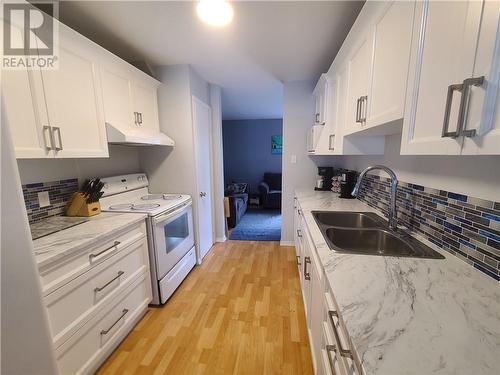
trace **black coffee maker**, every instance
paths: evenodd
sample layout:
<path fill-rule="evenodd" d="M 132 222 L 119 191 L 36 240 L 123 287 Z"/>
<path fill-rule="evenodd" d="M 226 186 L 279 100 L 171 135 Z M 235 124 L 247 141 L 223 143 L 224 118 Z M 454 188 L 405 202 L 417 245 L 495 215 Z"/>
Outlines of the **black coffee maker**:
<path fill-rule="evenodd" d="M 331 190 L 332 186 L 332 178 L 334 174 L 334 172 L 333 167 L 318 167 L 318 177 L 316 185 L 315 190 L 320 191 L 327 191 Z"/>
<path fill-rule="evenodd" d="M 341 176 L 340 189 L 340 193 L 339 197 L 346 199 L 353 199 L 356 197 L 351 194 L 356 184 L 358 175 L 357 171 L 347 170 L 342 170 L 340 174 Z"/>

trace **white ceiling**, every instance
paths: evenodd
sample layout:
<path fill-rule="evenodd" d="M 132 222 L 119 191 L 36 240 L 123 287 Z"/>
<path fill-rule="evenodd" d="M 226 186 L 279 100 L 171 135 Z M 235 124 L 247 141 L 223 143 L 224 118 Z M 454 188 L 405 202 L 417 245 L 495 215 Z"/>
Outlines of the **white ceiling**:
<path fill-rule="evenodd" d="M 234 2 L 234 20 L 227 28 L 214 28 L 203 24 L 196 16 L 194 2 L 180 1 L 65 1 L 60 3 L 60 18 L 65 23 L 128 61 L 145 60 L 154 65 L 189 64 L 205 79 L 222 87 L 223 119 L 282 118 L 283 81 L 315 80 L 328 69 L 363 4 L 356 1 L 275 1 Z"/>

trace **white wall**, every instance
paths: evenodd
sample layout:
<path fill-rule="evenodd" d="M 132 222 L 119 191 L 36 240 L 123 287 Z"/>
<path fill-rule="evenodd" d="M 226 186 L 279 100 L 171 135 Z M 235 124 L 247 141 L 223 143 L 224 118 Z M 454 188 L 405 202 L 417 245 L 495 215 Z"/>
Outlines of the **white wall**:
<path fill-rule="evenodd" d="M 307 133 L 313 123 L 314 108 L 315 104 L 313 99 L 312 92 L 314 88 L 314 82 L 310 81 L 296 81 L 294 82 L 285 82 L 284 87 L 283 126 L 283 137 L 282 180 L 283 184 L 282 203 L 282 216 L 281 243 L 285 245 L 293 243 L 293 220 L 294 214 L 293 209 L 294 189 L 301 187 L 308 187 L 313 189 L 317 172 L 316 166 L 313 160 L 306 155 L 306 143 Z M 292 163 L 292 157 L 296 157 L 296 163 Z"/>
<path fill-rule="evenodd" d="M 68 159 L 18 159 L 17 163 L 22 184 L 52 181 L 73 178 L 78 178 L 81 183 L 84 179 L 92 177 L 106 177 L 115 175 L 140 172 L 139 153 L 139 148 L 135 147 L 114 145 L 109 145 L 109 158 Z"/>
<path fill-rule="evenodd" d="M 0 225 L 1 229 L 1 365 L 0 373 L 5 374 L 18 375 L 41 374 L 57 374 L 47 314 L 42 298 L 40 280 L 35 262 L 33 246 L 28 224 L 27 215 L 21 190 L 21 186 L 14 155 L 12 144 L 4 116 L 5 112 L 2 107 L 1 136 L 1 213 Z"/>
<path fill-rule="evenodd" d="M 500 156 L 416 156 L 400 155 L 400 133 L 386 138 L 385 154 L 377 156 L 349 156 L 331 157 L 330 164 L 339 167 L 360 171 L 370 165 L 377 164 L 383 164 L 393 169 L 396 173 L 399 180 L 417 184 L 432 188 L 440 189 L 495 201 L 500 201 Z"/>

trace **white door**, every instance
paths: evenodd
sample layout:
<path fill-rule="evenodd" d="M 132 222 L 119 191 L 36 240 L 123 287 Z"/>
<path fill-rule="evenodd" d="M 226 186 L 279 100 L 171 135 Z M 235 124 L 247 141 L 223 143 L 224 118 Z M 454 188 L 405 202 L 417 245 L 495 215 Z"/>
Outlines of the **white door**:
<path fill-rule="evenodd" d="M 209 106 L 194 96 L 192 98 L 192 108 L 194 139 L 196 174 L 197 194 L 193 199 L 197 201 L 196 213 L 198 249 L 200 262 L 214 243 L 213 230 L 212 203 L 212 190 L 211 155 L 210 151 L 211 137 L 211 111 Z"/>
<path fill-rule="evenodd" d="M 472 76 L 482 5 L 482 1 L 443 2 L 439 1 L 416 2 L 414 24 L 405 114 L 401 147 L 401 154 L 443 154 L 460 155 L 463 137 L 443 136 L 443 128 L 446 133 L 457 132 L 458 113 L 459 103 L 461 98 L 460 87 L 464 79 Z M 445 113 L 450 114 L 445 122 Z"/>
<path fill-rule="evenodd" d="M 500 31 L 499 27 L 500 13 L 500 1 L 485 1 L 483 9 L 474 69 L 472 77 L 476 78 L 484 75 L 484 83 L 480 86 L 471 86 L 469 100 L 468 115 L 465 120 L 464 127 L 466 131 L 462 150 L 462 154 L 472 155 L 479 154 L 500 154 L 500 92 L 499 88 L 500 82 Z"/>
<path fill-rule="evenodd" d="M 367 106 L 369 101 L 371 100 L 368 96 L 368 92 L 370 72 L 370 67 L 372 47 L 371 35 L 366 35 L 354 51 L 348 62 L 348 78 L 347 101 L 347 112 L 345 129 L 347 134 L 360 130 L 366 117 Z"/>
<path fill-rule="evenodd" d="M 405 95 L 409 61 L 414 9 L 415 4 L 411 2 L 392 2 L 383 6 L 383 10 L 374 23 L 373 30 L 375 47 L 373 53 L 371 88 L 368 103 L 367 127 L 375 126 L 402 118 L 404 113 Z"/>
<path fill-rule="evenodd" d="M 1 82 L 3 98 L 7 117 L 10 128 L 16 154 L 16 158 L 38 158 L 53 157 L 54 154 L 52 150 L 53 146 L 51 142 L 51 132 L 46 111 L 41 82 L 41 74 L 39 69 L 29 71 L 22 68 L 22 70 L 3 70 Z M 22 37 L 21 32 L 18 28 L 11 26 L 11 35 L 19 40 L 19 42 L 22 46 Z M 38 99 L 42 103 L 37 103 L 37 98 L 34 93 L 35 85 L 35 81 L 38 81 L 37 87 L 41 90 L 41 94 Z"/>
<path fill-rule="evenodd" d="M 100 81 L 98 76 L 97 65 L 94 60 L 95 52 L 86 39 L 69 28 L 60 25 L 59 45 L 59 68 L 55 70 L 43 70 L 42 74 L 44 91 L 48 113 L 56 150 L 56 157 L 68 158 L 81 157 L 108 157 L 108 152 L 102 101 Z"/>

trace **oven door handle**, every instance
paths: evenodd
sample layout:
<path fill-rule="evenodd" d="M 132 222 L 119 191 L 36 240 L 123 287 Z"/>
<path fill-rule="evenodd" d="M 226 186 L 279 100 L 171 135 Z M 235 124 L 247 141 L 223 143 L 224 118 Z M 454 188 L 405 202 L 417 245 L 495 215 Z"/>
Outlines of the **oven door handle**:
<path fill-rule="evenodd" d="M 191 201 L 187 203 L 183 203 L 183 204 L 160 216 L 152 218 L 155 224 L 155 225 L 165 221 L 176 216 L 182 212 L 189 206 L 191 205 Z"/>

